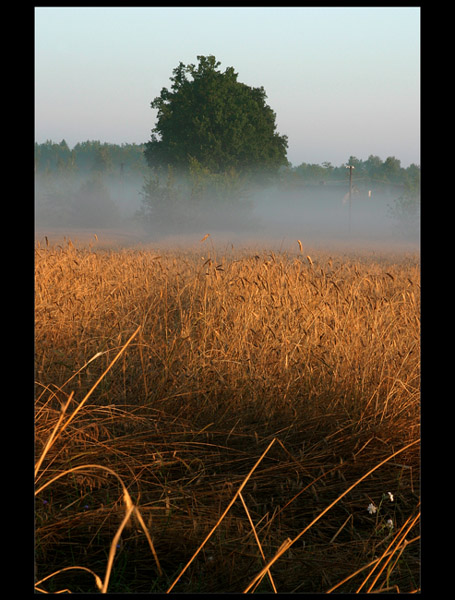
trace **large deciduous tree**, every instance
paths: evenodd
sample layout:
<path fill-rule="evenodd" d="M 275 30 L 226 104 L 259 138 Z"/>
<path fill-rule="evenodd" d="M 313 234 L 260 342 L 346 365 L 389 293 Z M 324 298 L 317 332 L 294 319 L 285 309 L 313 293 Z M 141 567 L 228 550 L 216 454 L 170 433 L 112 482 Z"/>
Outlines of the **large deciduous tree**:
<path fill-rule="evenodd" d="M 198 57 L 199 65 L 181 63 L 173 71 L 171 90 L 162 88 L 160 95 L 151 102 L 151 107 L 157 110 L 157 123 L 152 132 L 151 141 L 146 144 L 145 156 L 150 167 L 171 166 L 187 172 L 196 161 L 204 168 L 215 174 L 230 172 L 244 173 L 271 172 L 286 164 L 287 136 L 276 133 L 275 113 L 266 103 L 267 96 L 263 87 L 255 88 L 239 82 L 232 66 L 221 72 L 218 68 L 220 64 L 213 55 Z"/>

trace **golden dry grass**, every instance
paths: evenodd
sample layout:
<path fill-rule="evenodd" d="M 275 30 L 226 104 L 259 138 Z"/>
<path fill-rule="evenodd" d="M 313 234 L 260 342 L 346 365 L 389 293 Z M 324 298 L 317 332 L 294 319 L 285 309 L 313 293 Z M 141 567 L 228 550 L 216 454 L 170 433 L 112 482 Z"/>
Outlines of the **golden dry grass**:
<path fill-rule="evenodd" d="M 389 591 L 415 592 L 419 587 L 418 515 L 419 501 L 420 272 L 417 255 L 349 255 L 305 250 L 297 239 L 294 253 L 213 248 L 210 237 L 191 250 L 135 249 L 103 250 L 76 247 L 73 243 L 36 245 L 36 536 L 37 588 L 46 590 L 101 591 L 264 592 Z M 366 509 L 371 502 L 380 509 L 372 515 Z M 392 491 L 394 503 L 385 497 Z"/>

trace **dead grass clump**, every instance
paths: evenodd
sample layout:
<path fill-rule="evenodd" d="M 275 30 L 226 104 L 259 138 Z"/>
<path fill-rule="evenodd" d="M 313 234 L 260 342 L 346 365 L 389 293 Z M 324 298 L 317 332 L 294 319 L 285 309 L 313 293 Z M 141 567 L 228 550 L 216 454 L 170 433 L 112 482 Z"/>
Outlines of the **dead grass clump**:
<path fill-rule="evenodd" d="M 193 251 L 126 250 L 112 251 L 51 245 L 36 248 L 36 530 L 39 589 L 89 592 L 86 576 L 101 590 L 140 592 L 233 592 L 241 590 L 273 592 L 376 591 L 416 591 L 419 586 L 418 550 L 420 323 L 419 268 L 417 257 L 351 257 L 311 251 L 309 255 L 244 250 L 219 255 L 208 237 Z"/>

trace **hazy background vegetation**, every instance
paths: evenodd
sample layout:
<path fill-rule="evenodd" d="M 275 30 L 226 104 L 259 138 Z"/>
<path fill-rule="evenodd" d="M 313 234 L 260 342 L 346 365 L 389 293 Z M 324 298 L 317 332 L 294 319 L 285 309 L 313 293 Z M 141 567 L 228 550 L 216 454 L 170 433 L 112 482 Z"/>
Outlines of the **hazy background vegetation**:
<path fill-rule="evenodd" d="M 219 232 L 257 238 L 301 237 L 320 242 L 343 239 L 419 240 L 420 168 L 414 164 L 402 169 L 400 160 L 390 155 L 385 160 L 371 154 L 365 161 L 351 155 L 345 164 L 335 166 L 330 163 L 291 165 L 287 157 L 288 137 L 278 132 L 275 111 L 266 103 L 267 95 L 263 86 L 253 87 L 239 81 L 233 66 L 222 71 L 214 55 L 197 55 L 198 65 L 180 63 L 172 72 L 170 89 L 164 87 L 149 105 L 158 112 L 150 140 L 143 145 L 135 144 L 112 145 L 98 141 L 79 143 L 71 150 L 63 139 L 58 145 L 49 141 L 35 146 L 37 227 L 123 227 L 154 240 L 168 234 Z M 353 167 L 351 176 L 347 164 Z"/>
<path fill-rule="evenodd" d="M 116 145 L 97 141 L 85 141 L 70 148 L 63 139 L 59 144 L 51 141 L 35 145 L 35 221 L 37 230 L 53 228 L 119 228 L 155 240 L 166 234 L 199 232 L 204 228 L 241 235 L 266 236 L 309 236 L 313 241 L 340 238 L 375 238 L 379 240 L 418 241 L 420 217 L 420 167 L 413 164 L 404 169 L 398 158 L 371 156 L 364 160 L 348 156 L 347 163 L 354 165 L 350 231 L 349 226 L 349 169 L 344 165 L 334 166 L 329 163 L 292 165 L 282 167 L 273 179 L 265 176 L 247 184 L 241 177 L 208 175 L 202 168 L 193 171 L 191 179 L 182 180 L 172 169 L 151 170 L 144 157 L 145 145 L 135 144 Z"/>

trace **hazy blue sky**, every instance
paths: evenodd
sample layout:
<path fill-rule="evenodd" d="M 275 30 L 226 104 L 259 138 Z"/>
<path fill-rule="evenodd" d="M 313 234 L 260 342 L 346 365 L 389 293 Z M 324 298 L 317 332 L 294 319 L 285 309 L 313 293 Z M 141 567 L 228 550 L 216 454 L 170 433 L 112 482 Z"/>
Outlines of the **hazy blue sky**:
<path fill-rule="evenodd" d="M 169 87 L 172 70 L 180 63 L 197 63 L 197 55 L 214 54 L 221 63 L 221 71 L 231 65 L 238 74 L 238 80 L 250 86 L 264 86 L 268 103 L 277 114 L 277 131 L 289 137 L 288 159 L 294 164 L 331 162 L 338 167 L 352 156 L 366 160 L 371 153 L 384 159 L 395 155 L 405 168 L 412 162 L 420 164 L 420 8 L 188 8 L 51 7 L 35 9 L 35 138 L 37 142 L 66 140 L 70 147 L 87 139 L 115 143 L 141 143 L 149 140 L 156 116 L 149 103 L 165 87 Z"/>

